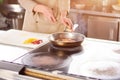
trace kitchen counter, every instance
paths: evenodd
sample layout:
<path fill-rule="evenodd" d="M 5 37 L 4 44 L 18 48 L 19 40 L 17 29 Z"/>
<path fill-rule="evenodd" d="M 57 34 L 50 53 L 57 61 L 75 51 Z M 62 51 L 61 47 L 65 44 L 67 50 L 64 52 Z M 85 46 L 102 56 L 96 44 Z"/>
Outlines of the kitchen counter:
<path fill-rule="evenodd" d="M 72 60 L 68 69 L 67 73 L 71 74 L 80 75 L 91 77 L 104 79 L 108 78 L 109 80 L 112 79 L 112 80 L 118 78 L 120 79 L 119 73 L 120 75 L 120 68 L 119 70 L 120 64 L 120 42 L 114 41 L 104 40 L 100 39 L 86 38 L 82 44 L 82 51 L 76 53 L 71 55 Z M 16 63 L 23 64 L 21 60 L 26 54 L 27 53 L 31 51 L 32 50 L 28 48 L 26 49 L 21 47 L 15 46 L 11 45 L 13 46 L 2 44 L 0 44 L 0 50 L 1 48 L 0 57 L 1 57 L 0 59 L 3 60 L 12 62 Z M 111 74 L 109 74 L 109 70 L 110 71 L 112 70 Z M 32 49 L 33 50 L 37 48 Z M 41 45 L 40 47 L 42 47 Z"/>
<path fill-rule="evenodd" d="M 76 53 L 71 55 L 72 59 L 71 63 L 70 64 L 67 71 L 63 70 L 60 71 L 65 71 L 65 72 L 70 74 L 81 75 L 85 76 L 90 77 L 101 79 L 110 79 L 108 80 L 113 79 L 111 80 L 118 78 L 120 79 L 120 77 L 118 76 L 120 73 L 120 71 L 118 69 L 120 65 L 120 58 L 119 60 L 120 54 L 119 55 L 120 51 L 120 43 L 115 41 L 101 40 L 100 39 L 86 38 L 84 42 L 82 44 L 82 51 Z M 16 63 L 23 64 L 22 60 L 26 58 L 24 56 L 20 58 L 13 62 Z M 45 45 L 44 47 L 40 49 L 39 47 L 39 51 L 44 51 Z M 109 70 L 110 68 L 113 72 L 110 74 L 109 75 Z M 97 69 L 98 71 L 98 72 L 96 71 Z M 95 71 L 94 69 L 95 67 Z M 99 72 L 100 70 L 100 74 Z M 49 52 L 49 49 L 48 50 Z M 87 67 L 88 66 L 90 67 Z M 116 72 L 117 71 L 119 72 Z M 114 75 L 111 75 L 112 74 Z"/>

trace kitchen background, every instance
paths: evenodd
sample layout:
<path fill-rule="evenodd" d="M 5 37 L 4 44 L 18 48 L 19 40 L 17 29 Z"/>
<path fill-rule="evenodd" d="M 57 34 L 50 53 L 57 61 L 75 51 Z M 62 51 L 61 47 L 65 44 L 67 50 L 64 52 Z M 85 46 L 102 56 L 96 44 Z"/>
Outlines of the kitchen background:
<path fill-rule="evenodd" d="M 119 38 L 120 32 L 119 28 L 120 26 L 120 0 L 71 0 L 71 6 L 70 15 L 69 15 L 76 27 L 77 27 L 75 31 L 78 32 L 79 32 L 87 36 L 88 37 L 96 38 L 101 39 L 112 40 L 116 41 L 120 41 L 120 36 Z M 24 18 L 24 14 L 25 10 L 19 5 L 17 0 L 0 0 L 0 29 L 3 30 L 7 30 L 12 28 L 17 29 L 22 29 L 22 26 Z"/>

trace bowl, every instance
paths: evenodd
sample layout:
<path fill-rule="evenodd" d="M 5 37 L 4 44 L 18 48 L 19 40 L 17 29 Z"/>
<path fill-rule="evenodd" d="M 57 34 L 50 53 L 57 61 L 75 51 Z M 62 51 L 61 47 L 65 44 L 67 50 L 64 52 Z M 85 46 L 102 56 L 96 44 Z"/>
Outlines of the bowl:
<path fill-rule="evenodd" d="M 74 32 L 57 32 L 59 33 L 54 33 L 50 35 L 49 39 L 52 45 L 58 47 L 76 47 L 81 46 L 81 44 L 84 40 L 85 36 L 83 34 Z"/>
<path fill-rule="evenodd" d="M 85 4 L 76 4 L 75 7 L 77 9 L 84 9 L 85 8 Z"/>
<path fill-rule="evenodd" d="M 114 4 L 116 5 L 112 5 L 112 8 L 115 10 L 120 11 L 120 5 L 118 4 Z"/>

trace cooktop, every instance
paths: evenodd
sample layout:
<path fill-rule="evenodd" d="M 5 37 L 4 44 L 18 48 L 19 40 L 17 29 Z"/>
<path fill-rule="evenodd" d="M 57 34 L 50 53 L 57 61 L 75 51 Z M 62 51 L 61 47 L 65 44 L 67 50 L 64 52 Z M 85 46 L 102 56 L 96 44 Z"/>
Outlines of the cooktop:
<path fill-rule="evenodd" d="M 41 47 L 39 47 L 29 52 L 15 60 L 15 62 L 22 64 L 23 64 L 30 67 L 34 67 L 46 70 L 58 70 L 62 71 L 67 72 L 70 64 L 72 60 L 72 55 L 78 54 L 79 55 L 81 54 L 83 50 L 82 46 L 71 48 L 56 47 L 49 43 L 47 43 L 47 44 Z"/>

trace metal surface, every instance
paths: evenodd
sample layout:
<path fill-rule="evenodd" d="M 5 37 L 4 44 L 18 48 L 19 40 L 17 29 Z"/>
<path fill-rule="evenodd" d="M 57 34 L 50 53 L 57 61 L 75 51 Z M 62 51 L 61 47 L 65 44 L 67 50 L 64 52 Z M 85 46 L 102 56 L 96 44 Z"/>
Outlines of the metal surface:
<path fill-rule="evenodd" d="M 8 16 L 9 14 L 9 13 L 13 12 L 17 15 L 23 13 L 24 13 L 25 10 L 18 4 L 4 4 L 2 5 L 1 3 L 0 7 L 0 11 L 3 15 Z"/>
<path fill-rule="evenodd" d="M 72 60 L 70 56 L 64 54 L 63 56 L 61 53 L 61 55 L 50 52 L 38 52 L 36 53 L 31 53 L 24 56 L 22 60 L 23 64 L 35 67 L 47 70 L 52 70 L 59 69 L 69 66 L 69 65 L 71 61 Z"/>
<path fill-rule="evenodd" d="M 88 19 L 88 31 L 87 36 L 89 37 L 101 39 L 112 40 L 117 41 L 118 39 L 118 19 L 114 18 L 104 17 L 93 16 L 89 16 Z"/>
<path fill-rule="evenodd" d="M 13 62 L 0 61 L 1 65 L 0 66 L 1 73 L 3 73 L 2 75 L 5 73 L 7 75 L 1 76 L 0 74 L 0 80 L 1 80 L 1 78 L 3 78 L 2 80 L 5 80 L 3 79 L 7 80 L 44 80 L 42 79 L 47 80 L 100 80 L 98 79 L 89 77 L 78 75 L 80 76 L 77 76 L 73 74 L 69 74 L 62 72 L 59 71 L 59 72 L 43 70 L 39 69 L 34 67 L 35 68 L 31 68 L 27 66 L 25 66 L 21 64 L 11 63 Z"/>
<path fill-rule="evenodd" d="M 85 37 L 85 36 L 79 33 L 71 32 L 60 32 L 58 33 L 54 33 L 49 37 L 50 41 L 54 46 L 63 47 L 75 47 L 80 46 L 83 41 Z"/>
<path fill-rule="evenodd" d="M 7 18 L 6 22 L 9 26 L 11 28 L 16 29 L 20 29 L 21 31 L 22 28 L 24 16 L 25 10 L 18 4 L 1 4 L 0 6 L 0 10 L 1 14 L 5 16 Z"/>

